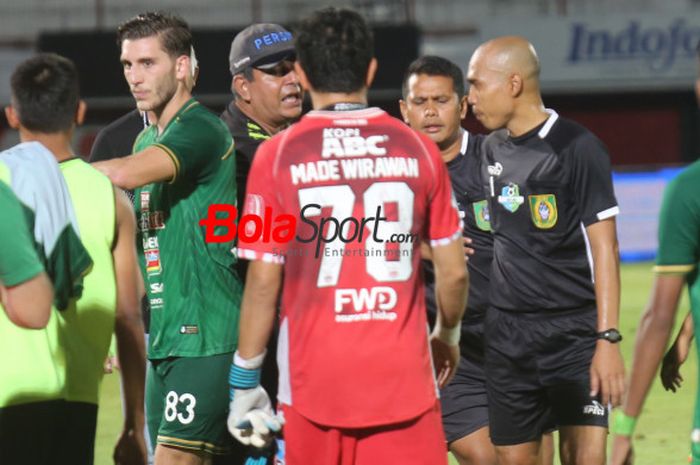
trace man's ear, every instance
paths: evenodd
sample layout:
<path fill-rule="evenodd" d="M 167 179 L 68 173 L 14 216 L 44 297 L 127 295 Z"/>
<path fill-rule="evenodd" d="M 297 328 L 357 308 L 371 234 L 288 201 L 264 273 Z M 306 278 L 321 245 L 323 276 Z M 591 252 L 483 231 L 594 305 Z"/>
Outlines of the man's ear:
<path fill-rule="evenodd" d="M 232 81 L 231 87 L 233 92 L 241 98 L 247 102 L 251 102 L 251 95 L 249 87 L 250 83 L 245 77 L 242 72 L 233 76 Z"/>
<path fill-rule="evenodd" d="M 469 96 L 465 95 L 460 99 L 460 120 L 463 120 L 466 116 L 468 108 L 468 100 L 467 102 L 468 97 Z"/>
<path fill-rule="evenodd" d="M 302 87 L 305 91 L 309 91 L 311 88 L 308 78 L 300 64 L 298 60 L 294 64 L 294 69 L 297 76 Z"/>
<path fill-rule="evenodd" d="M 186 55 L 180 55 L 176 60 L 176 77 L 178 81 L 186 82 L 186 80 L 192 78 L 192 71 L 190 57 Z"/>
<path fill-rule="evenodd" d="M 516 98 L 522 94 L 524 90 L 524 84 L 522 76 L 518 74 L 514 74 L 510 76 L 509 82 L 511 97 Z"/>
<path fill-rule="evenodd" d="M 12 105 L 5 106 L 5 115 L 7 120 L 10 127 L 14 129 L 19 130 L 20 126 L 20 122 L 19 117 L 15 109 Z"/>
<path fill-rule="evenodd" d="M 406 102 L 402 99 L 400 99 L 399 102 L 400 111 L 404 122 L 410 126 L 408 115 L 408 111 Z"/>
<path fill-rule="evenodd" d="M 373 81 L 378 67 L 378 63 L 376 58 L 372 58 L 369 64 L 366 77 L 365 84 L 368 89 L 371 85 Z"/>
<path fill-rule="evenodd" d="M 80 99 L 77 109 L 76 108 L 75 122 L 77 126 L 81 126 L 84 122 L 87 109 L 87 105 L 85 101 Z"/>

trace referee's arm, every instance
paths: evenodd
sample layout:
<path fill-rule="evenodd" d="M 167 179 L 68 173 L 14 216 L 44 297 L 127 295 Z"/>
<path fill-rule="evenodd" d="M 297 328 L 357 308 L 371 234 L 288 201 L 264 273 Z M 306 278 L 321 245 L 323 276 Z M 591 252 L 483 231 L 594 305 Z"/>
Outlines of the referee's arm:
<path fill-rule="evenodd" d="M 616 233 L 615 218 L 613 217 L 588 225 L 586 231 L 590 243 L 594 266 L 595 292 L 597 307 L 597 331 L 601 332 L 611 328 L 617 329 L 619 325 L 620 282 L 619 269 L 619 253 Z M 620 405 L 624 391 L 624 365 L 620 350 L 619 344 L 612 343 L 604 339 L 598 339 L 590 370 L 591 384 L 591 397 L 600 394 L 602 403 L 606 406 L 609 402 L 614 406 Z"/>

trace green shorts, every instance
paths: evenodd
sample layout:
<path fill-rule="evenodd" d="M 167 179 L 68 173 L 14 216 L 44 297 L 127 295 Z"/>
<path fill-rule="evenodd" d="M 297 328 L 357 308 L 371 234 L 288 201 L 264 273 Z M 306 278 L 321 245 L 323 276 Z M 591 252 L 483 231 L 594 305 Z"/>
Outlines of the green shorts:
<path fill-rule="evenodd" d="M 147 374 L 146 391 L 146 403 L 148 428 L 152 443 L 221 455 L 229 453 L 233 440 L 226 427 L 229 401 L 228 375 L 233 356 L 232 352 L 204 357 L 176 357 L 151 361 Z"/>

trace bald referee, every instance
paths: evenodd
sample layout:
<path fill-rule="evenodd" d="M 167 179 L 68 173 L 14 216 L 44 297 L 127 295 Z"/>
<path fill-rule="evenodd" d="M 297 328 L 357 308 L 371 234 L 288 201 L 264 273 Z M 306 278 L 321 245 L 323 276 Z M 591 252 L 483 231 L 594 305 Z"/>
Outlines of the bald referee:
<path fill-rule="evenodd" d="M 619 209 L 613 192 L 609 154 L 601 142 L 588 130 L 543 106 L 539 84 L 540 63 L 532 45 L 522 37 L 501 37 L 482 44 L 473 55 L 468 68 L 469 100 L 475 115 L 486 128 L 494 131 L 484 142 L 482 175 L 489 203 L 494 239 L 494 255 L 491 276 L 490 306 L 485 318 L 485 365 L 491 441 L 496 445 L 499 464 L 534 465 L 543 432 L 550 414 L 559 428 L 562 463 L 569 465 L 604 465 L 607 431 L 608 403 L 619 404 L 624 388 L 624 367 L 619 348 L 618 316 L 619 308 L 619 264 L 615 222 Z"/>

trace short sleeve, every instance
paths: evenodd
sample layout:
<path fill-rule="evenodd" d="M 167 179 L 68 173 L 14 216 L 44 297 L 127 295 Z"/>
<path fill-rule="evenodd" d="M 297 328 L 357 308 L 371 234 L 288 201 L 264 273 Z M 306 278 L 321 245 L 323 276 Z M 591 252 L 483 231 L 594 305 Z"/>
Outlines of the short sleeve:
<path fill-rule="evenodd" d="M 426 144 L 431 165 L 434 169 L 434 183 L 428 206 L 428 236 L 431 247 L 444 245 L 461 237 L 463 227 L 461 222 L 457 203 L 452 191 L 451 184 L 447 168 L 441 158 L 436 146 L 430 140 L 430 144 Z"/>
<path fill-rule="evenodd" d="M 4 286 L 11 287 L 22 283 L 36 276 L 44 269 L 40 261 L 25 218 L 21 205 L 8 186 L 0 181 L 0 209 L 3 213 L 3 219 L 0 223 L 0 280 Z"/>
<path fill-rule="evenodd" d="M 270 238 L 259 238 L 255 240 L 251 237 L 246 238 L 240 235 L 251 231 L 254 226 L 252 220 L 247 219 L 247 215 L 259 218 L 266 218 L 266 211 L 270 212 L 273 218 L 278 218 L 278 215 L 285 213 L 277 195 L 277 183 L 274 178 L 273 172 L 274 158 L 276 151 L 275 141 L 271 142 L 264 142 L 258 149 L 249 174 L 242 216 L 239 221 L 239 229 L 237 251 L 239 257 L 248 260 L 260 260 L 272 263 L 284 263 L 284 256 L 288 242 L 282 241 L 278 235 L 271 231 Z M 278 229 L 277 233 L 283 232 Z M 295 232 L 290 230 L 291 235 Z"/>
<path fill-rule="evenodd" d="M 686 172 L 671 181 L 665 190 L 659 217 L 658 236 L 659 246 L 654 271 L 658 273 L 686 273 L 694 270 L 700 258 L 700 183 Z"/>
<path fill-rule="evenodd" d="M 221 159 L 227 158 L 233 151 L 233 141 L 227 129 L 219 119 L 211 120 L 203 116 L 197 117 L 182 118 L 175 122 L 176 126 L 168 130 L 154 145 L 164 150 L 171 158 L 176 168 L 176 173 L 173 183 L 186 179 L 204 180 L 215 173 Z"/>
<path fill-rule="evenodd" d="M 619 208 L 614 194 L 610 158 L 607 150 L 600 140 L 590 133 L 586 133 L 576 139 L 572 147 L 571 161 L 572 165 L 572 185 L 578 209 L 581 215 L 581 220 L 585 226 L 610 218 L 619 214 Z"/>

